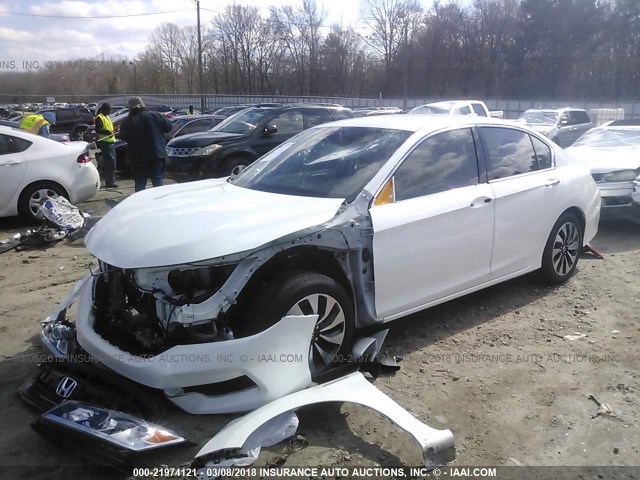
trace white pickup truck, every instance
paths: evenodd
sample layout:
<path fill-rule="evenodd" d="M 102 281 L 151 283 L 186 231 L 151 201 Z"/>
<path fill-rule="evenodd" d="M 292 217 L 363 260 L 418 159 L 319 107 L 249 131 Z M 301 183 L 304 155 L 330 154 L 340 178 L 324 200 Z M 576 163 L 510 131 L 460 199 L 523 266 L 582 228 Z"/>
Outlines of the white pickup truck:
<path fill-rule="evenodd" d="M 419 106 L 408 112 L 410 114 L 462 115 L 474 115 L 486 117 L 504 118 L 504 111 L 489 111 L 485 103 L 481 101 L 471 100 L 455 100 L 453 101 L 442 101 Z"/>

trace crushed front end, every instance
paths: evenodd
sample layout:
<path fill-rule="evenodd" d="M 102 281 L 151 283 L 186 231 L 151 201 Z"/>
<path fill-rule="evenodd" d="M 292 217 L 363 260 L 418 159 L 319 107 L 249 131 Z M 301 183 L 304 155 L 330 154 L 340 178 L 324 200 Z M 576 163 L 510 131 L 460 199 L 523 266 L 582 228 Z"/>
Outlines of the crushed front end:
<path fill-rule="evenodd" d="M 234 287 L 234 275 L 244 276 L 245 262 L 241 262 L 212 265 L 187 265 L 177 268 L 153 269 L 119 269 L 101 262 L 99 271 L 84 278 L 44 323 L 41 335 L 44 345 L 54 356 L 72 360 L 80 355 L 100 368 L 105 368 L 141 385 L 161 391 L 169 400 L 190 413 L 200 414 L 248 411 L 281 396 L 306 387 L 312 382 L 308 363 L 309 345 L 317 317 L 313 315 L 285 317 L 275 325 L 257 334 L 238 338 L 234 334 L 233 312 L 234 298 L 227 296 L 227 290 Z M 75 325 L 66 319 L 66 312 L 75 301 L 78 305 Z M 272 375 L 277 365 L 278 375 Z"/>

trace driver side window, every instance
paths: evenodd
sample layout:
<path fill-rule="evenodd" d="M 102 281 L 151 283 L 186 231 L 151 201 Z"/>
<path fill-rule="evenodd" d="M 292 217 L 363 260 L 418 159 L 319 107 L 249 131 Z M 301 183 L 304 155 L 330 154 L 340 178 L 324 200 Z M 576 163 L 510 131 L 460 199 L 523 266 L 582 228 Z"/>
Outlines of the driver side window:
<path fill-rule="evenodd" d="M 396 200 L 399 201 L 477 184 L 479 180 L 477 159 L 475 145 L 471 129 L 466 128 L 437 134 L 425 140 L 410 153 L 397 170 L 394 176 Z"/>
<path fill-rule="evenodd" d="M 301 110 L 288 110 L 278 115 L 271 120 L 269 124 L 276 124 L 278 134 L 287 133 L 295 133 L 300 132 L 304 129 L 303 122 L 303 116 Z"/>

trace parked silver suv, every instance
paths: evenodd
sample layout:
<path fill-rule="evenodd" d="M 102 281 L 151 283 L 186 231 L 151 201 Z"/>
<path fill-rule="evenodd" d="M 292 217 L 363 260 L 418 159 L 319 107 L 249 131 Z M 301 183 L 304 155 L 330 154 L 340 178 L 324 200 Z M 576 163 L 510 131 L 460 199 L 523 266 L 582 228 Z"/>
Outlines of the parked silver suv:
<path fill-rule="evenodd" d="M 546 136 L 563 148 L 571 146 L 577 139 L 594 126 L 587 112 L 581 109 L 567 108 L 560 109 L 531 109 L 524 112 L 520 119 L 521 122 L 526 124 L 530 127 Z"/>

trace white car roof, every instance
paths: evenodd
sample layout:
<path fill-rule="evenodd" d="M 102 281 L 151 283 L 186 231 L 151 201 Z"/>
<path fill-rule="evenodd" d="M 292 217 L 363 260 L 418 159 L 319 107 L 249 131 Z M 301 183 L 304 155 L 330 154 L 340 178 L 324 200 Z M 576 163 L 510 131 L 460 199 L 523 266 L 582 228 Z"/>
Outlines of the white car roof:
<path fill-rule="evenodd" d="M 425 129 L 429 131 L 434 131 L 448 127 L 465 126 L 472 126 L 478 124 L 499 125 L 513 127 L 517 125 L 513 122 L 487 117 L 472 116 L 420 115 L 396 114 L 398 115 L 392 115 L 361 117 L 343 120 L 334 123 L 344 126 L 384 128 L 403 130 L 414 132 Z M 320 128 L 324 125 L 320 126 L 315 128 Z"/>

